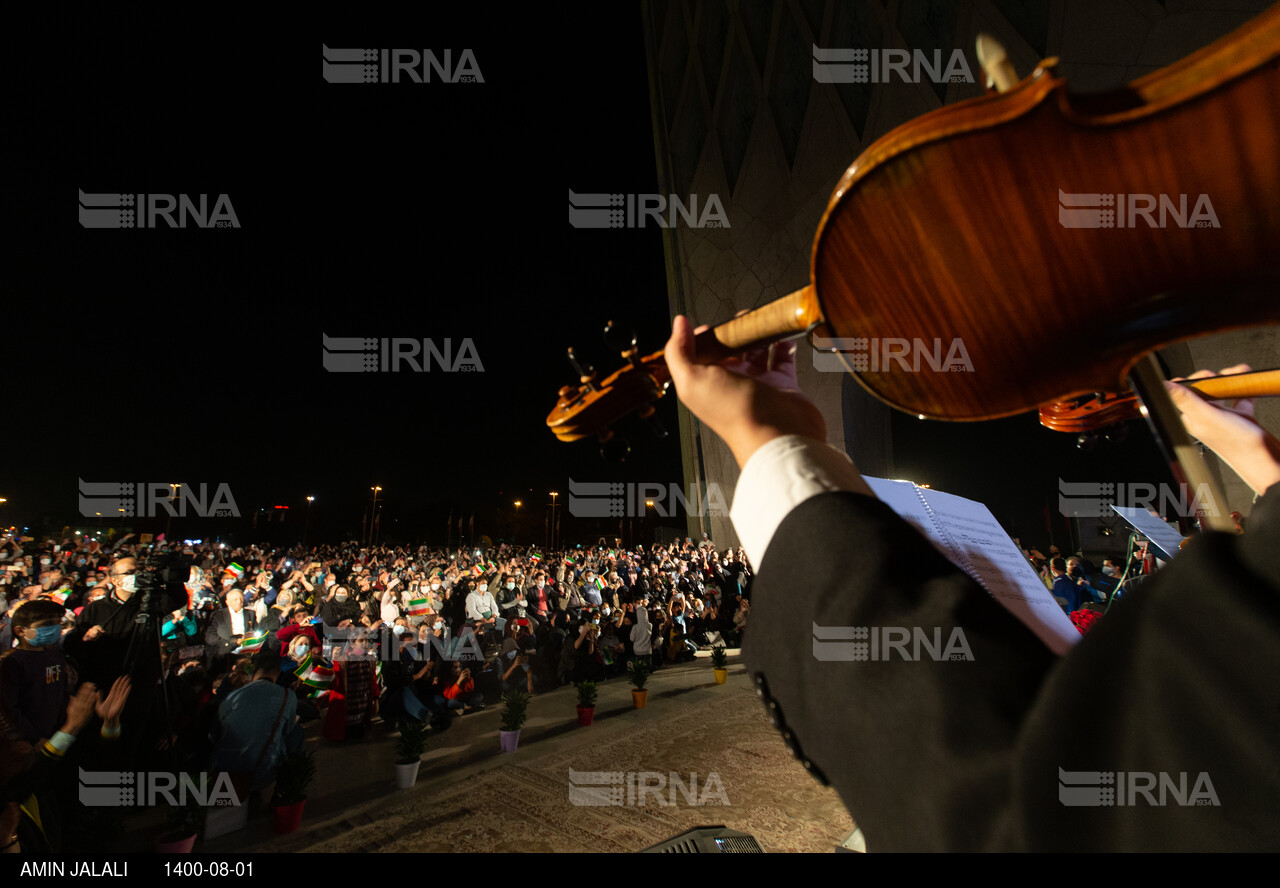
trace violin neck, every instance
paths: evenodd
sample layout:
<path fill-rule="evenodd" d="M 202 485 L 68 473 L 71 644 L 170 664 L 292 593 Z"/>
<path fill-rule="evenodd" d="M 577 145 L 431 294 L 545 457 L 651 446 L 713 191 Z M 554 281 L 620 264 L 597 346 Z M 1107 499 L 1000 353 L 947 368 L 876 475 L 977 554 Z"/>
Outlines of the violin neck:
<path fill-rule="evenodd" d="M 811 285 L 698 334 L 695 339 L 696 356 L 701 363 L 714 363 L 777 342 L 806 334 L 824 320 L 814 290 Z"/>
<path fill-rule="evenodd" d="M 1214 400 L 1248 398 L 1280 395 L 1280 368 L 1271 370 L 1258 371 L 1186 381 L 1179 383 L 1195 390 L 1206 397 Z"/>

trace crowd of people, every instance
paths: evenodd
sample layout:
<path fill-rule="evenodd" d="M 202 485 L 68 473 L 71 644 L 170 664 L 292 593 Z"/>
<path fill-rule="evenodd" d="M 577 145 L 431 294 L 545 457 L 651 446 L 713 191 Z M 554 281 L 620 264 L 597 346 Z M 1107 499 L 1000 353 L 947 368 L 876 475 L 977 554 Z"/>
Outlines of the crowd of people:
<path fill-rule="evenodd" d="M 0 625 L 0 777 L 6 786 L 0 833 L 12 818 L 15 844 L 57 850 L 61 834 L 93 817 L 74 803 L 74 762 L 115 769 L 228 772 L 246 799 L 260 800 L 281 758 L 302 745 L 304 727 L 313 721 L 332 742 L 359 738 L 374 722 L 416 719 L 438 732 L 459 715 L 485 708 L 513 689 L 538 694 L 571 682 L 606 680 L 621 675 L 632 658 L 661 669 L 715 645 L 740 646 L 749 614 L 752 571 L 741 549 L 718 551 L 709 539 L 649 547 L 593 546 L 559 550 L 506 546 L 446 550 L 424 546 L 231 547 L 221 543 L 142 542 L 130 534 L 109 544 L 80 534 L 63 540 L 9 538 L 0 543 L 0 592 L 5 620 Z M 59 826 L 20 813 L 32 776 L 49 771 L 64 777 L 40 784 L 41 810 L 65 814 Z M 67 753 L 96 712 L 101 730 Z"/>

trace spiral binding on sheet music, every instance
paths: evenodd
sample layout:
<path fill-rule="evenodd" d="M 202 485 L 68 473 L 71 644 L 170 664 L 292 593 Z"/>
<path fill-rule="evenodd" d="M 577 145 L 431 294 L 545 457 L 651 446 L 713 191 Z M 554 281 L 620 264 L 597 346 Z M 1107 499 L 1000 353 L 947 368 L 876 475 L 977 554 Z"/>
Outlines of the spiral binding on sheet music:
<path fill-rule="evenodd" d="M 953 562 L 959 566 L 979 585 L 990 595 L 994 596 L 984 579 L 976 570 L 943 524 L 937 517 L 926 497 L 923 490 L 919 485 L 912 483 L 912 489 L 924 507 L 932 524 L 954 555 Z"/>

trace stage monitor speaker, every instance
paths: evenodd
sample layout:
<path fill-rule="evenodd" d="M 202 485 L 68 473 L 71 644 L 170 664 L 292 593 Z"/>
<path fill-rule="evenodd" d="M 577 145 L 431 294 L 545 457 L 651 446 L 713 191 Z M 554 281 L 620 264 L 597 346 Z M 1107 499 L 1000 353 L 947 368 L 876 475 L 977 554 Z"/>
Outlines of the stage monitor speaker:
<path fill-rule="evenodd" d="M 674 837 L 645 849 L 641 853 L 764 853 L 764 850 L 751 835 L 726 828 L 722 825 L 693 828 Z"/>

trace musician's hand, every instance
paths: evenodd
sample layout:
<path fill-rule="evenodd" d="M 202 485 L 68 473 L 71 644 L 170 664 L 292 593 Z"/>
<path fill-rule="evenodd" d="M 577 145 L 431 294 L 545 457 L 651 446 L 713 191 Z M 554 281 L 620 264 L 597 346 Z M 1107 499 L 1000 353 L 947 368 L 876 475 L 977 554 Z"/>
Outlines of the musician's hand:
<path fill-rule="evenodd" d="M 695 331 L 685 316 L 677 316 L 674 321 L 672 335 L 665 348 L 665 360 L 681 401 L 726 442 L 740 467 L 744 466 L 752 454 L 771 439 L 787 435 L 799 435 L 826 441 L 826 426 L 820 412 L 798 389 L 795 372 L 795 342 L 787 342 L 774 345 L 772 365 L 768 347 L 716 365 L 694 364 L 694 334 L 708 328 L 704 326 Z"/>
<path fill-rule="evenodd" d="M 1259 495 L 1280 480 L 1280 442 L 1255 421 L 1253 399 L 1220 402 L 1223 406 L 1216 406 L 1189 389 L 1171 382 L 1165 384 L 1174 403 L 1181 411 L 1188 433 L 1203 443 L 1228 464 Z M 1193 373 L 1188 379 L 1251 372 L 1248 365 L 1241 364 L 1222 370 L 1218 375 L 1204 369 Z"/>

